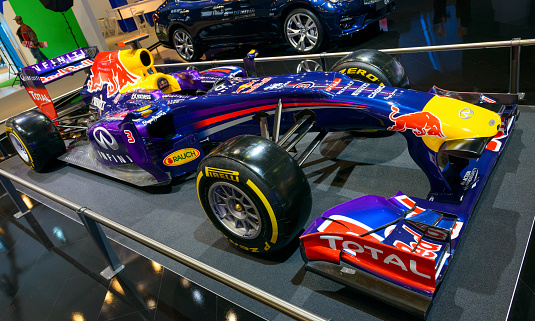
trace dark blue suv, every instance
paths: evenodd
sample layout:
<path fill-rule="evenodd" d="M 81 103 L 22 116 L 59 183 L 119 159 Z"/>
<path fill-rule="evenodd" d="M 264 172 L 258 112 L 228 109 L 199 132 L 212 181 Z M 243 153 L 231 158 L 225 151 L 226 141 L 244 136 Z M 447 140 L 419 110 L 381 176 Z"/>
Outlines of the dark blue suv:
<path fill-rule="evenodd" d="M 369 24 L 380 19 L 390 13 L 395 7 L 394 0 L 168 0 L 157 9 L 153 16 L 156 33 L 163 46 L 176 49 L 181 58 L 187 61 L 195 61 L 209 48 L 233 46 L 263 42 L 279 42 L 283 39 L 296 51 L 303 54 L 317 52 L 331 38 L 339 37 L 359 31 Z"/>

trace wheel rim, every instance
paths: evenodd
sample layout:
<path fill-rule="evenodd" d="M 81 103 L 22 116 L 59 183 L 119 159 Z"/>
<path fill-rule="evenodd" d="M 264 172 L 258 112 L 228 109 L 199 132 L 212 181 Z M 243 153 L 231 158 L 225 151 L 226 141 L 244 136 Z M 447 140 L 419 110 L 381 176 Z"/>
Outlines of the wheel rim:
<path fill-rule="evenodd" d="M 291 16 L 288 20 L 286 26 L 286 35 L 289 42 L 292 47 L 301 52 L 311 51 L 316 45 L 318 41 L 318 27 L 312 18 L 306 14 L 298 13 Z"/>
<path fill-rule="evenodd" d="M 313 60 L 304 60 L 300 62 L 297 67 L 297 73 L 307 72 L 316 71 L 322 71 L 322 68 L 320 64 Z"/>
<path fill-rule="evenodd" d="M 241 238 L 250 239 L 257 237 L 260 233 L 262 225 L 259 213 L 255 205 L 247 195 L 237 187 L 229 183 L 223 182 L 217 182 L 210 187 L 208 194 L 210 206 L 216 216 L 225 228 L 233 234 Z"/>
<path fill-rule="evenodd" d="M 176 50 L 181 57 L 187 60 L 191 60 L 194 54 L 194 49 L 192 39 L 187 32 L 176 32 L 174 36 L 174 41 Z"/>
<path fill-rule="evenodd" d="M 28 153 L 27 152 L 23 144 L 17 136 L 12 133 L 9 133 L 10 140 L 15 149 L 18 154 L 26 163 L 30 162 Z"/>

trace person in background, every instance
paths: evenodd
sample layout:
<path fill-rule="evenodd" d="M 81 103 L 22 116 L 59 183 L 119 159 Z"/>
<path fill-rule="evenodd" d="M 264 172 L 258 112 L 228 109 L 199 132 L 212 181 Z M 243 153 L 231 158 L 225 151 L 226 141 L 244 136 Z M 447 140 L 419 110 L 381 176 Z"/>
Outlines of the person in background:
<path fill-rule="evenodd" d="M 36 33 L 27 25 L 23 23 L 22 17 L 17 15 L 14 19 L 16 23 L 20 26 L 17 30 L 17 35 L 21 43 L 24 41 L 31 41 L 31 44 L 29 48 L 34 58 L 39 62 L 45 61 L 49 59 L 41 52 L 39 42 Z"/>

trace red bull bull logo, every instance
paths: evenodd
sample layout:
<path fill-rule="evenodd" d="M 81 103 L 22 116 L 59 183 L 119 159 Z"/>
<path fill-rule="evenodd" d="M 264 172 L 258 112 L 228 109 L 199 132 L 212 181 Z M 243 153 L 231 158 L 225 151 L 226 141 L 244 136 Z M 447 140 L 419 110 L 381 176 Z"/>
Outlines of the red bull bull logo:
<path fill-rule="evenodd" d="M 129 72 L 121 62 L 118 51 L 99 53 L 96 58 L 95 62 L 91 68 L 91 75 L 87 85 L 88 91 L 92 93 L 103 89 L 104 84 L 107 84 L 107 99 L 118 93 L 128 85 L 134 85 L 141 77 L 138 76 Z"/>
<path fill-rule="evenodd" d="M 392 111 L 389 116 L 389 119 L 395 124 L 387 128 L 389 129 L 387 130 L 404 132 L 408 129 L 412 131 L 417 137 L 428 136 L 436 136 L 440 138 L 444 138 L 446 137 L 442 131 L 442 125 L 440 119 L 431 113 L 427 111 L 416 112 L 398 116 L 394 116 L 399 113 L 399 108 L 392 106 L 391 109 Z"/>

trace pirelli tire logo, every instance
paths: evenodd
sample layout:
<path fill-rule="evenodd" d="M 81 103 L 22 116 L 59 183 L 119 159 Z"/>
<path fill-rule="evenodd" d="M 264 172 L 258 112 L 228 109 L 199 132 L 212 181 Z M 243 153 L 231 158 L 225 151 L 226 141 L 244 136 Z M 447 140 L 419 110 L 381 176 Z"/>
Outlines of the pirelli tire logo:
<path fill-rule="evenodd" d="M 205 167 L 206 176 L 209 177 L 217 178 L 239 182 L 239 172 L 235 171 L 228 170 L 211 167 Z"/>
<path fill-rule="evenodd" d="M 363 78 L 366 78 L 373 83 L 377 83 L 379 82 L 381 83 L 379 84 L 384 86 L 384 83 L 380 82 L 379 78 L 372 73 L 366 70 L 358 68 L 345 68 L 338 71 L 339 72 L 343 74 L 347 75 L 351 77 L 352 75 L 357 76 L 359 76 Z"/>

